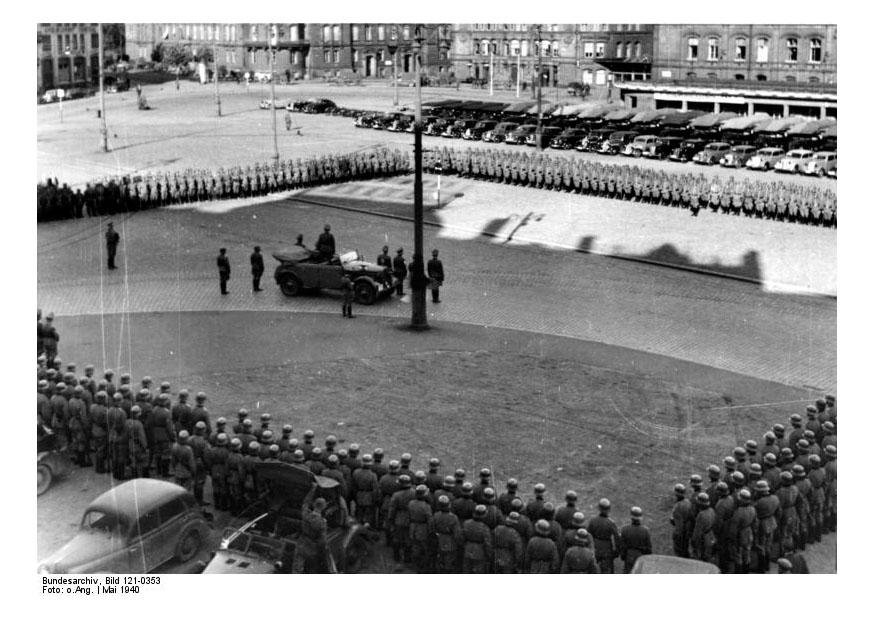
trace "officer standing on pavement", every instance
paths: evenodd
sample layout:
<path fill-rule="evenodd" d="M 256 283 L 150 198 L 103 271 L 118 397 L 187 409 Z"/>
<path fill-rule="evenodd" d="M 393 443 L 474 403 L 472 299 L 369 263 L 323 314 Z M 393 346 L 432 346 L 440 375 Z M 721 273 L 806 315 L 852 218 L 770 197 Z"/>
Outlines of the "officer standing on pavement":
<path fill-rule="evenodd" d="M 624 564 L 624 573 L 630 573 L 638 557 L 652 553 L 652 545 L 649 529 L 642 524 L 643 512 L 640 507 L 634 506 L 630 509 L 631 523 L 621 528 L 619 541 L 620 557 Z"/>
<path fill-rule="evenodd" d="M 594 537 L 596 559 L 602 574 L 614 574 L 614 560 L 619 554 L 619 534 L 616 524 L 609 516 L 611 505 L 609 499 L 603 498 L 598 502 L 599 514 L 589 520 L 586 530 Z"/>
<path fill-rule="evenodd" d="M 220 280 L 220 289 L 222 295 L 228 294 L 227 287 L 227 282 L 230 278 L 231 270 L 230 263 L 226 255 L 226 248 L 220 248 L 219 255 L 217 258 L 217 263 Z"/>
<path fill-rule="evenodd" d="M 352 313 L 352 304 L 355 297 L 353 283 L 347 274 L 343 273 L 341 277 L 340 284 L 342 299 L 342 313 L 345 318 L 355 318 Z"/>
<path fill-rule="evenodd" d="M 392 266 L 394 275 L 398 280 L 396 288 L 396 294 L 400 296 L 404 295 L 403 286 L 404 279 L 407 277 L 407 266 L 403 254 L 403 248 L 399 248 L 396 253 L 396 257 L 392 260 Z"/>
<path fill-rule="evenodd" d="M 107 230 L 105 234 L 107 254 L 107 263 L 108 269 L 112 270 L 116 269 L 115 260 L 117 249 L 120 239 L 120 235 L 114 230 L 113 223 L 111 222 L 107 225 Z"/>
<path fill-rule="evenodd" d="M 260 280 L 264 272 L 264 262 L 260 246 L 255 246 L 253 252 L 250 257 L 251 269 L 253 281 L 253 291 L 258 292 L 263 291 L 260 287 Z"/>
<path fill-rule="evenodd" d="M 389 255 L 389 246 L 383 246 L 381 254 L 377 257 L 376 262 L 377 265 L 382 267 L 392 269 L 392 259 Z"/>
<path fill-rule="evenodd" d="M 438 257 L 439 251 L 435 248 L 432 252 L 432 259 L 427 262 L 427 274 L 430 280 L 429 285 L 431 289 L 433 303 L 440 303 L 439 292 L 444 280 L 444 271 L 442 262 Z"/>

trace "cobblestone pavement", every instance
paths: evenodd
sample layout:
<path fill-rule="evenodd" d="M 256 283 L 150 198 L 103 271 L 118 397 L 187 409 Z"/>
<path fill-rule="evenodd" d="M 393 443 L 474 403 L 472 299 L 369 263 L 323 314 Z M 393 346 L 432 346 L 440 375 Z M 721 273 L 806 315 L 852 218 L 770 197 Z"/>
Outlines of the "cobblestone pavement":
<path fill-rule="evenodd" d="M 441 305 L 428 304 L 430 318 L 568 336 L 653 352 L 813 390 L 834 389 L 836 382 L 836 300 L 827 298 L 772 293 L 752 284 L 526 243 L 502 244 L 482 237 L 460 238 L 428 226 L 425 247 L 440 247 L 448 275 Z M 372 261 L 382 244 L 412 250 L 411 225 L 402 221 L 288 200 L 223 211 L 221 206 L 203 211 L 182 209 L 132 214 L 114 220 L 123 238 L 118 271 L 109 272 L 102 268 L 101 222 L 89 219 L 39 225 L 38 298 L 42 309 L 61 315 L 163 311 L 286 310 L 292 312 L 338 312 L 339 298 L 333 293 L 289 299 L 282 296 L 271 279 L 273 259 L 269 259 L 263 293 L 252 294 L 247 259 L 253 245 L 260 244 L 268 257 L 271 251 L 288 245 L 299 231 L 311 245 L 325 221 L 331 222 L 341 248 L 358 248 Z M 409 317 L 409 300 L 392 297 L 371 307 L 356 307 L 359 314 L 395 318 Z M 229 296 L 219 296 L 215 256 L 220 245 L 228 248 L 233 270 Z"/>

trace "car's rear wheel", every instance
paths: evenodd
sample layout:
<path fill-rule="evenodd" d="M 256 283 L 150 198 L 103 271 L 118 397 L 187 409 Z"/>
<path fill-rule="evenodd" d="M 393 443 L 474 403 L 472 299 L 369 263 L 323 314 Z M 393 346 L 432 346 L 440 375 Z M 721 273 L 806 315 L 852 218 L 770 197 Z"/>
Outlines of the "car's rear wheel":
<path fill-rule="evenodd" d="M 53 476 L 51 468 L 44 464 L 38 464 L 37 469 L 37 492 L 38 496 L 48 490 L 52 482 Z"/>
<path fill-rule="evenodd" d="M 201 535 L 195 530 L 189 530 L 182 538 L 177 545 L 176 554 L 176 558 L 181 564 L 193 559 L 200 549 L 201 545 Z"/>
<path fill-rule="evenodd" d="M 282 277 L 280 281 L 280 287 L 283 294 L 292 297 L 299 295 L 302 289 L 302 285 L 300 281 L 296 276 L 290 274 Z"/>
<path fill-rule="evenodd" d="M 354 293 L 356 302 L 362 305 L 372 305 L 376 299 L 376 291 L 373 285 L 366 281 L 360 280 L 354 283 Z"/>

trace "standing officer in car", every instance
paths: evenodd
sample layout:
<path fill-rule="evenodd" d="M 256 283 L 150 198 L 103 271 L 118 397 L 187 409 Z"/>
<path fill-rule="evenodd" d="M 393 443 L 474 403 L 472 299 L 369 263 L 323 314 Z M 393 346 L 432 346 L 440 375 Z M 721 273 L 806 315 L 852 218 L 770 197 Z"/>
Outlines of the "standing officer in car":
<path fill-rule="evenodd" d="M 264 262 L 260 246 L 255 246 L 253 252 L 250 257 L 251 269 L 253 281 L 253 291 L 258 292 L 263 291 L 260 287 L 260 280 L 264 272 Z"/>
<path fill-rule="evenodd" d="M 324 231 L 318 238 L 316 246 L 316 250 L 321 256 L 322 260 L 329 260 L 334 256 L 336 249 L 335 240 L 330 231 L 331 229 L 330 225 L 326 224 L 324 227 Z"/>
<path fill-rule="evenodd" d="M 431 289 L 433 303 L 440 303 L 439 294 L 440 288 L 444 280 L 444 271 L 442 263 L 438 258 L 438 249 L 432 250 L 432 259 L 427 262 L 427 272 L 430 282 L 429 284 Z"/>

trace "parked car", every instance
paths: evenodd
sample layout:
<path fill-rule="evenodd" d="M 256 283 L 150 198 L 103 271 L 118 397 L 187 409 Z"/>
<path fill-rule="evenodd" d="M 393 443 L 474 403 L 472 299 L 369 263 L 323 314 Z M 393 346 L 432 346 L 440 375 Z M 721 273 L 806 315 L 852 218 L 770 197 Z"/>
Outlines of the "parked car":
<path fill-rule="evenodd" d="M 280 263 L 275 270 L 274 278 L 284 295 L 294 297 L 307 290 L 330 289 L 340 290 L 341 279 L 344 274 L 352 280 L 356 304 L 371 305 L 379 298 L 390 294 L 397 284 L 397 280 L 390 270 L 366 261 L 356 250 L 333 256 L 330 260 L 324 260 L 317 252 L 301 247 L 296 247 L 290 250 L 275 252 L 272 256 Z"/>
<path fill-rule="evenodd" d="M 568 128 L 551 140 L 550 145 L 551 148 L 565 150 L 574 148 L 584 139 L 587 133 L 585 130 L 578 128 Z"/>
<path fill-rule="evenodd" d="M 392 132 L 404 132 L 413 127 L 415 120 L 415 116 L 408 114 L 399 114 L 389 125 L 387 129 Z"/>
<path fill-rule="evenodd" d="M 494 120 L 481 120 L 472 127 L 466 129 L 462 136 L 463 139 L 468 140 L 481 140 L 486 131 L 489 131 L 497 126 L 498 122 Z"/>
<path fill-rule="evenodd" d="M 762 170 L 766 171 L 773 168 L 778 161 L 784 157 L 785 153 L 784 148 L 772 147 L 765 147 L 757 150 L 755 154 L 748 159 L 745 165 L 748 169 L 757 170 Z"/>
<path fill-rule="evenodd" d="M 349 514 L 339 495 L 339 483 L 335 479 L 316 475 L 307 467 L 281 462 L 257 462 L 255 466 L 255 476 L 266 483 L 267 493 L 245 511 L 251 515 L 262 515 L 249 521 L 225 530 L 221 545 L 203 572 L 231 574 L 293 573 L 294 560 L 301 537 L 301 509 L 317 498 L 323 498 L 327 505 L 322 514 L 327 523 L 326 539 L 330 572 L 358 572 L 369 554 L 372 538 L 369 525 L 359 522 Z"/>
<path fill-rule="evenodd" d="M 43 574 L 74 573 L 144 573 L 152 571 L 171 559 L 186 562 L 193 559 L 209 536 L 211 516 L 204 512 L 190 492 L 177 484 L 155 479 L 137 478 L 117 485 L 91 502 L 84 512 L 79 531 L 72 540 L 40 563 L 39 572 Z"/>
<path fill-rule="evenodd" d="M 38 456 L 37 471 L 37 496 L 41 495 L 49 489 L 54 479 L 68 474 L 74 467 L 66 451 L 61 451 L 57 449 L 55 434 L 49 429 L 38 424 L 37 433 L 37 452 Z"/>
<path fill-rule="evenodd" d="M 524 125 L 521 125 L 506 135 L 505 142 L 508 144 L 524 144 L 529 135 L 533 135 L 537 129 L 537 125 L 528 124 Z"/>
<path fill-rule="evenodd" d="M 371 120 L 371 128 L 377 130 L 384 130 L 388 129 L 395 120 L 395 116 L 390 113 L 386 113 L 382 114 L 379 114 Z"/>
<path fill-rule="evenodd" d="M 659 139 L 656 135 L 638 135 L 631 142 L 626 145 L 622 152 L 624 156 L 640 157 L 652 147 L 655 146 Z"/>
<path fill-rule="evenodd" d="M 669 136 L 659 136 L 655 144 L 652 144 L 641 153 L 644 157 L 656 159 L 663 159 L 668 157 L 683 143 L 684 139 L 683 137 L 671 135 Z"/>
<path fill-rule="evenodd" d="M 466 130 L 474 127 L 479 122 L 475 119 L 467 118 L 465 119 L 457 120 L 446 128 L 441 134 L 442 137 L 447 138 L 461 138 L 463 134 Z"/>
<path fill-rule="evenodd" d="M 372 121 L 380 114 L 376 113 L 366 113 L 357 117 L 354 122 L 354 126 L 361 128 L 371 128 Z"/>
<path fill-rule="evenodd" d="M 541 133 L 540 137 L 541 143 L 541 148 L 546 148 L 552 140 L 562 132 L 562 128 L 555 126 L 547 126 L 541 128 Z M 526 145 L 531 146 L 538 146 L 538 136 L 536 132 L 526 136 Z"/>
<path fill-rule="evenodd" d="M 693 161 L 698 164 L 707 165 L 713 165 L 718 164 L 721 158 L 731 150 L 731 145 L 725 142 L 712 142 L 707 144 L 704 148 L 693 157 Z"/>
<path fill-rule="evenodd" d="M 785 172 L 793 174 L 802 172 L 808 162 L 813 156 L 815 152 L 805 149 L 792 149 L 774 165 L 775 172 Z"/>
<path fill-rule="evenodd" d="M 676 161 L 687 162 L 692 161 L 693 157 L 703 148 L 705 143 L 703 139 L 699 138 L 690 138 L 685 140 L 670 154 L 669 159 Z"/>
<path fill-rule="evenodd" d="M 634 131 L 627 131 L 616 131 L 610 134 L 604 142 L 599 150 L 600 153 L 614 155 L 620 153 L 638 134 Z"/>
<path fill-rule="evenodd" d="M 824 176 L 837 167 L 837 156 L 836 152 L 822 151 L 814 154 L 808 162 L 803 170 L 804 174 L 809 175 Z"/>
<path fill-rule="evenodd" d="M 272 108 L 279 109 L 283 108 L 288 109 L 288 104 L 284 104 L 278 100 L 264 99 L 259 103 L 259 109 L 265 110 L 269 110 Z"/>
<path fill-rule="evenodd" d="M 504 142 L 508 134 L 516 129 L 520 125 L 515 122 L 500 122 L 493 129 L 486 131 L 483 135 L 483 141 L 493 143 Z"/>
<path fill-rule="evenodd" d="M 424 131 L 425 135 L 437 136 L 441 135 L 446 128 L 451 124 L 451 120 L 447 118 L 441 117 L 434 120 L 431 124 L 427 125 Z"/>
<path fill-rule="evenodd" d="M 303 101 L 297 102 L 292 106 L 294 110 L 309 114 L 324 113 L 329 112 L 337 108 L 336 104 L 331 100 L 323 98 L 314 98 Z"/>
<path fill-rule="evenodd" d="M 576 148 L 577 151 L 598 152 L 604 142 L 615 130 L 611 128 L 600 128 L 589 132 Z"/>
<path fill-rule="evenodd" d="M 720 165 L 724 167 L 730 167 L 739 168 L 744 167 L 746 163 L 756 152 L 756 147 L 744 144 L 732 147 L 732 148 L 720 161 Z"/>
<path fill-rule="evenodd" d="M 831 169 L 827 172 L 827 175 L 832 178 L 837 178 L 837 165 Z"/>

